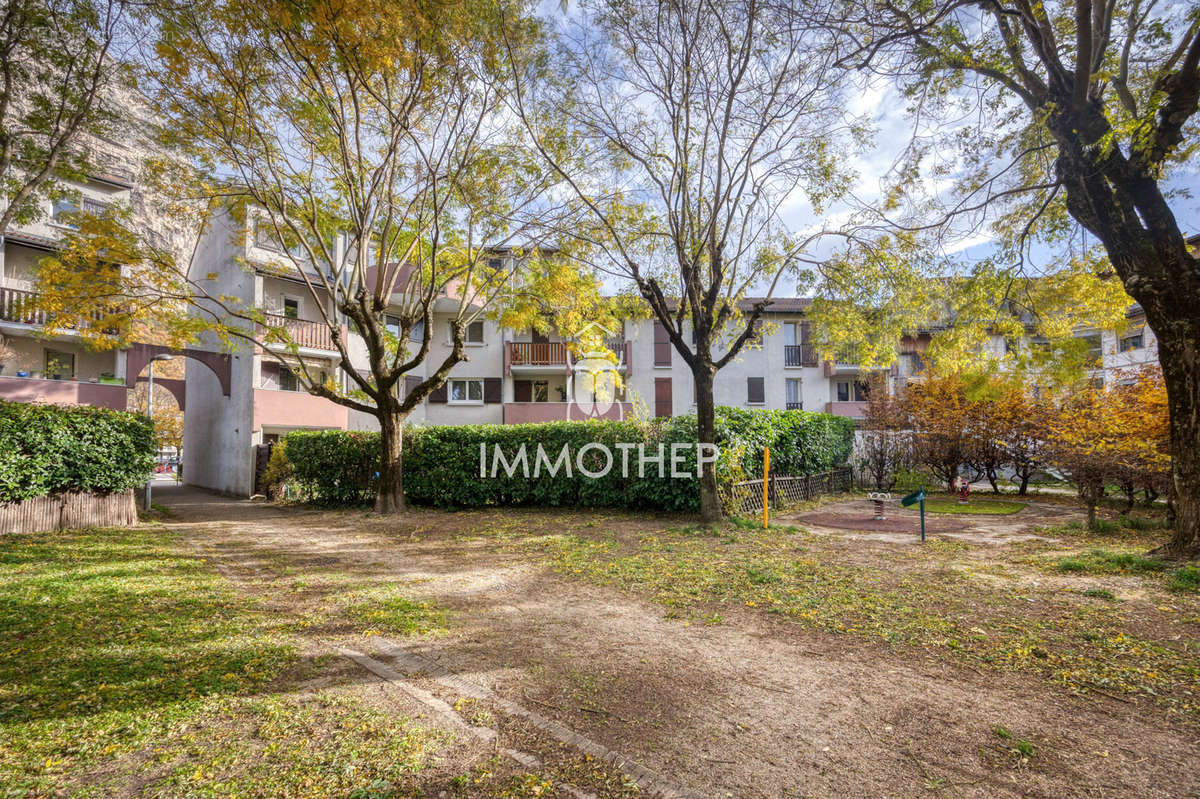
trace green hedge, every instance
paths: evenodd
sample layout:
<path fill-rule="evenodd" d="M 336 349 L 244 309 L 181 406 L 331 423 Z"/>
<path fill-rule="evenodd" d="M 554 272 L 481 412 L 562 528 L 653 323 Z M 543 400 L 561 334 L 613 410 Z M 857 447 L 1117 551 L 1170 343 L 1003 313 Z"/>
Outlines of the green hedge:
<path fill-rule="evenodd" d="M 403 461 L 406 500 L 411 503 L 447 507 L 474 507 L 488 505 L 529 505 L 636 508 L 685 511 L 698 509 L 698 478 L 674 479 L 669 476 L 672 443 L 688 444 L 680 470 L 696 473 L 696 421 L 694 415 L 647 421 L 598 421 L 508 425 L 419 426 L 406 428 Z M 800 411 L 750 411 L 718 407 L 719 480 L 736 480 L 760 474 L 762 445 L 771 445 L 773 469 L 786 474 L 812 474 L 845 464 L 852 446 L 853 426 L 850 419 Z M 373 499 L 377 485 L 379 438 L 375 432 L 293 432 L 286 437 L 286 454 L 302 493 L 322 504 L 338 506 L 367 504 Z M 566 444 L 573 460 L 570 477 L 561 469 L 556 476 L 525 477 L 520 469 L 510 478 L 501 465 L 495 477 L 490 476 L 496 444 L 510 463 L 524 443 L 532 474 L 539 443 L 554 463 Z M 615 457 L 609 475 L 594 480 L 575 469 L 578 450 L 593 442 L 606 444 Z M 645 478 L 638 477 L 638 450 L 630 451 L 628 472 L 623 474 L 618 443 L 644 444 L 646 456 L 653 456 L 662 444 L 666 456 L 663 477 L 658 476 L 657 465 L 647 464 Z M 594 472 L 603 466 L 604 455 L 592 450 L 585 455 L 584 465 Z M 486 444 L 485 476 L 480 476 L 480 443 Z"/>
<path fill-rule="evenodd" d="M 152 422 L 145 415 L 85 406 L 60 406 L 0 401 L 0 501 L 16 501 L 68 491 L 106 493 L 125 490 L 144 484 L 152 473 L 156 443 Z"/>

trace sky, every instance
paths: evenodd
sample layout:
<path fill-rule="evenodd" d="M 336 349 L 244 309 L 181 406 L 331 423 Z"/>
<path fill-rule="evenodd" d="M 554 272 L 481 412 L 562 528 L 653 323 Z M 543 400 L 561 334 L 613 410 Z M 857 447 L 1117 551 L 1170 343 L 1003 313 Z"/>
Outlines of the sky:
<path fill-rule="evenodd" d="M 858 203 L 873 204 L 881 198 L 882 182 L 912 135 L 912 121 L 905 111 L 906 102 L 893 85 L 877 82 L 872 85 L 863 85 L 849 91 L 848 114 L 868 118 L 875 132 L 872 141 L 853 155 L 851 162 L 857 180 L 851 192 Z M 1192 196 L 1178 196 L 1170 201 L 1184 234 L 1200 233 L 1200 163 L 1191 163 L 1177 169 L 1167 184 L 1169 189 L 1190 192 Z M 799 195 L 783 206 L 784 220 L 792 231 L 801 233 L 835 225 L 849 218 L 853 208 L 849 204 L 834 205 L 818 216 L 804 197 Z M 987 229 L 962 229 L 943 246 L 943 254 L 968 262 L 983 259 L 996 250 Z M 578 6 L 572 1 L 564 8 L 560 0 L 543 0 L 540 13 L 559 23 L 576 17 Z M 1035 249 L 1032 254 L 1035 262 L 1045 263 L 1053 260 L 1053 253 Z M 805 289 L 780 284 L 776 295 L 807 293 Z M 813 254 L 819 258 L 829 254 L 835 244 L 831 241 L 816 248 Z M 950 180 L 945 180 L 940 184 L 930 184 L 929 188 L 944 192 L 950 187 Z"/>

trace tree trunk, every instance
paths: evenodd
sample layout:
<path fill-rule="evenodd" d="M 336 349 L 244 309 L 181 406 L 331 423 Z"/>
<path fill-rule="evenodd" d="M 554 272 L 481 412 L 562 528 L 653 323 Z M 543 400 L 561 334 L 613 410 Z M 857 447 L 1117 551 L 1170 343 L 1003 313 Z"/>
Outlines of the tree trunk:
<path fill-rule="evenodd" d="M 1028 484 L 1030 479 L 1030 474 L 1021 474 L 1018 496 L 1022 496 L 1023 497 L 1027 495 Z"/>
<path fill-rule="evenodd" d="M 1190 558 L 1200 555 L 1200 322 L 1194 316 L 1187 324 L 1178 322 L 1172 326 L 1163 325 L 1163 334 L 1152 324 L 1158 339 L 1159 355 L 1168 396 L 1175 508 L 1174 535 L 1160 551 L 1173 557 Z"/>
<path fill-rule="evenodd" d="M 693 371 L 696 393 L 698 436 L 698 443 L 716 445 L 715 412 L 715 403 L 712 371 L 707 365 L 701 364 Z M 714 463 L 705 463 L 700 474 L 700 513 L 702 521 L 709 523 L 720 521 L 723 516 L 723 511 L 719 497 Z"/>
<path fill-rule="evenodd" d="M 380 476 L 375 511 L 381 514 L 401 513 L 405 511 L 403 488 L 402 455 L 403 443 L 403 423 L 394 414 L 386 413 L 380 418 Z"/>

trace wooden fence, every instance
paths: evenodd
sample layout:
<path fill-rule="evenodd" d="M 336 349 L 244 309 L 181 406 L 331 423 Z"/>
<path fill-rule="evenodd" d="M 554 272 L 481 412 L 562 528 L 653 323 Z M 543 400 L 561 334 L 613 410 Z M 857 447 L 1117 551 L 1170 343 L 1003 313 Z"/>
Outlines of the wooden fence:
<path fill-rule="evenodd" d="M 136 525 L 138 519 L 134 491 L 130 490 L 109 494 L 80 493 L 76 492 L 33 498 L 18 502 L 0 503 L 0 533 L 28 533 L 54 530 L 93 527 L 119 527 Z"/>
<path fill-rule="evenodd" d="M 841 493 L 852 489 L 854 484 L 852 468 L 845 467 L 827 472 L 801 476 L 771 475 L 768 487 L 768 499 L 772 509 L 780 509 L 800 504 L 823 495 Z M 722 495 L 726 508 L 735 515 L 748 515 L 761 514 L 763 507 L 763 479 L 758 479 L 722 485 Z"/>

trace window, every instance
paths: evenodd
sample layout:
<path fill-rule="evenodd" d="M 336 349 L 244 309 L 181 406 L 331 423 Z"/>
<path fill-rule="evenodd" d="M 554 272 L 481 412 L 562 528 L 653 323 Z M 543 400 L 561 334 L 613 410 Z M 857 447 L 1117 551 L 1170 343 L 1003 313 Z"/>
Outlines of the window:
<path fill-rule="evenodd" d="M 280 367 L 279 374 L 279 386 L 281 390 L 294 392 L 300 390 L 299 383 L 295 373 L 290 369 L 286 367 Z"/>
<path fill-rule="evenodd" d="M 466 333 L 466 342 L 470 344 L 484 344 L 484 324 L 482 320 L 472 322 L 468 325 Z"/>
<path fill-rule="evenodd" d="M 469 323 L 466 328 L 465 343 L 473 345 L 480 345 L 484 344 L 484 325 L 482 319 Z M 453 336 L 454 322 L 449 322 L 448 327 L 450 335 L 449 342 L 453 342 Z"/>
<path fill-rule="evenodd" d="M 419 343 L 423 340 L 424 334 L 424 320 L 420 319 L 415 322 L 411 328 L 409 336 L 410 340 Z"/>
<path fill-rule="evenodd" d="M 45 353 L 45 377 L 52 379 L 73 379 L 75 374 L 75 357 L 73 353 L 69 353 L 47 349 Z"/>
<path fill-rule="evenodd" d="M 503 263 L 502 258 L 490 258 L 488 261 L 488 269 L 494 271 L 498 271 L 502 269 Z"/>
<path fill-rule="evenodd" d="M 1137 332 L 1125 336 L 1121 338 L 1119 347 L 1121 352 L 1126 352 L 1137 349 L 1141 349 L 1145 346 L 1144 341 L 1144 330 L 1138 330 Z"/>
<path fill-rule="evenodd" d="M 761 346 L 763 342 L 763 324 L 761 319 L 754 321 L 750 335 L 747 340 L 747 345 L 756 346 Z"/>
<path fill-rule="evenodd" d="M 261 219 L 256 222 L 255 228 L 254 245 L 260 248 L 282 253 L 284 249 L 271 222 L 265 219 Z"/>
<path fill-rule="evenodd" d="M 548 402 L 548 381 L 534 381 L 533 386 L 532 401 L 537 402 Z"/>
<path fill-rule="evenodd" d="M 1102 356 L 1102 340 L 1100 334 L 1093 334 L 1081 337 L 1086 343 L 1088 348 L 1086 354 L 1088 363 L 1100 361 Z"/>
<path fill-rule="evenodd" d="M 837 402 L 847 402 L 851 401 L 862 402 L 867 400 L 869 391 L 868 385 L 862 381 L 840 381 L 836 383 Z"/>
<path fill-rule="evenodd" d="M 483 379 L 452 379 L 450 382 L 449 402 L 470 404 L 483 402 Z"/>
<path fill-rule="evenodd" d="M 300 300 L 297 298 L 284 296 L 283 301 L 283 316 L 292 319 L 300 319 Z"/>
<path fill-rule="evenodd" d="M 749 377 L 747 380 L 747 404 L 765 404 L 765 399 L 764 378 L 760 377 Z"/>
<path fill-rule="evenodd" d="M 799 344 L 797 327 L 797 323 L 793 322 L 786 322 L 783 326 L 784 342 L 785 346 L 795 346 Z"/>
<path fill-rule="evenodd" d="M 390 334 L 398 338 L 400 335 L 400 321 L 398 317 L 389 315 L 384 316 L 384 327 Z"/>
<path fill-rule="evenodd" d="M 801 380 L 797 378 L 788 378 L 785 382 L 786 410 L 802 410 L 801 389 Z"/>

